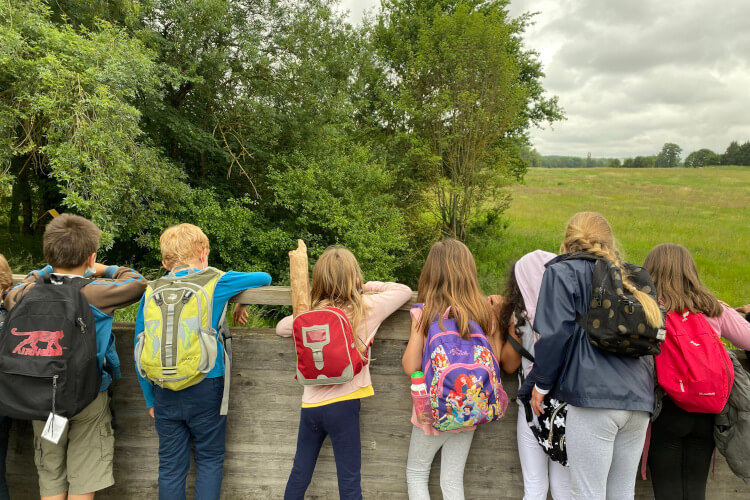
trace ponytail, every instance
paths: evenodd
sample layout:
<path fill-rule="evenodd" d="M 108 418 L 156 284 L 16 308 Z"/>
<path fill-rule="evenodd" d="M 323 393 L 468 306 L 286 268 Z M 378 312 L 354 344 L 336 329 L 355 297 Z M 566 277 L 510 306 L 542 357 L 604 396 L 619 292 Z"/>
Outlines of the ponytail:
<path fill-rule="evenodd" d="M 596 212 L 579 212 L 570 219 L 561 249 L 562 252 L 586 252 L 609 261 L 621 271 L 623 285 L 643 307 L 646 318 L 650 326 L 657 328 L 664 326 L 662 314 L 656 301 L 648 294 L 639 290 L 629 281 L 627 272 L 624 268 L 621 260 L 615 249 L 615 242 L 611 228 L 605 218 Z"/>

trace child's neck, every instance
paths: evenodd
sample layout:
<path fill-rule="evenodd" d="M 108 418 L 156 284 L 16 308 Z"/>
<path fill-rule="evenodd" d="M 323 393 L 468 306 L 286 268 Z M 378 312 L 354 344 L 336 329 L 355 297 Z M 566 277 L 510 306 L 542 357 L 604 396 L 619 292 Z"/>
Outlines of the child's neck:
<path fill-rule="evenodd" d="M 177 265 L 171 268 L 168 272 L 178 272 L 187 269 L 199 269 L 201 270 L 207 267 L 200 259 L 194 259 Z"/>
<path fill-rule="evenodd" d="M 86 273 L 87 269 L 87 265 L 84 263 L 83 265 L 73 268 L 65 268 L 53 267 L 53 273 L 60 274 L 82 276 Z"/>

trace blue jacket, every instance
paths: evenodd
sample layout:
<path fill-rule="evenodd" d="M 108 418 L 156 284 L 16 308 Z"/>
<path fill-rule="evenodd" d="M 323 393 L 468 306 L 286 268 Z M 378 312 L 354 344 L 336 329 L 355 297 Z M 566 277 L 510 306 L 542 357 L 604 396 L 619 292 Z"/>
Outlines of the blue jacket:
<path fill-rule="evenodd" d="M 650 357 L 631 358 L 610 353 L 593 346 L 588 340 L 584 331 L 576 322 L 577 315 L 584 315 L 588 310 L 592 292 L 592 278 L 594 262 L 582 260 L 563 260 L 559 257 L 549 262 L 543 277 L 535 318 L 534 328 L 541 336 L 535 347 L 535 365 L 519 392 L 521 400 L 528 400 L 534 384 L 543 389 L 551 389 L 551 396 L 579 407 L 637 410 L 652 412 L 654 404 L 654 382 L 650 364 Z"/>
<path fill-rule="evenodd" d="M 212 299 L 212 327 L 217 330 L 223 314 L 225 306 L 229 299 L 246 289 L 251 288 L 270 285 L 272 276 L 263 272 L 242 272 L 228 271 L 218 280 Z M 214 378 L 224 376 L 225 371 L 223 345 L 219 342 L 215 367 L 207 374 L 205 378 Z M 137 370 L 136 370 L 147 407 L 152 408 L 154 403 L 153 385 L 146 379 L 141 377 Z M 135 343 L 137 344 L 138 334 L 144 330 L 144 315 L 143 311 L 144 301 L 142 296 L 141 298 L 135 324 Z M 185 269 L 175 272 L 175 276 L 185 275 L 189 272 Z M 200 269 L 193 269 L 196 273 Z"/>

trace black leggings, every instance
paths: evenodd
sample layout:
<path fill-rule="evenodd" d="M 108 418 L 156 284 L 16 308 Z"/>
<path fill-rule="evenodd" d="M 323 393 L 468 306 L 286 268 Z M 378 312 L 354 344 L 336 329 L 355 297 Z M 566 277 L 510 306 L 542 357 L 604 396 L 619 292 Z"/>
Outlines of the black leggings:
<path fill-rule="evenodd" d="M 706 484 L 713 452 L 715 445 L 713 436 L 714 414 L 688 412 L 676 406 L 669 397 L 664 396 L 662 412 L 652 426 L 648 463 L 652 474 L 652 482 L 655 500 L 705 500 Z"/>

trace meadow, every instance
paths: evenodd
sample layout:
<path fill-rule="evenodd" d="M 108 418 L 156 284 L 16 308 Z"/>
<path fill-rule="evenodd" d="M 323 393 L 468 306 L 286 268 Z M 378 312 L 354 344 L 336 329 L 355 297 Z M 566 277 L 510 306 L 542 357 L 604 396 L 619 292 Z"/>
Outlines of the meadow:
<path fill-rule="evenodd" d="M 486 293 L 497 293 L 501 290 L 511 263 L 527 252 L 539 249 L 557 252 L 569 217 L 577 211 L 588 210 L 600 212 L 609 220 L 620 245 L 620 249 L 627 260 L 640 264 L 653 246 L 665 242 L 679 243 L 687 247 L 695 258 L 702 280 L 721 299 L 734 306 L 750 303 L 750 167 L 712 167 L 699 169 L 627 169 L 607 168 L 585 169 L 529 169 L 524 183 L 513 188 L 513 201 L 505 216 L 505 228 L 497 227 L 471 242 L 479 268 L 480 280 Z"/>

